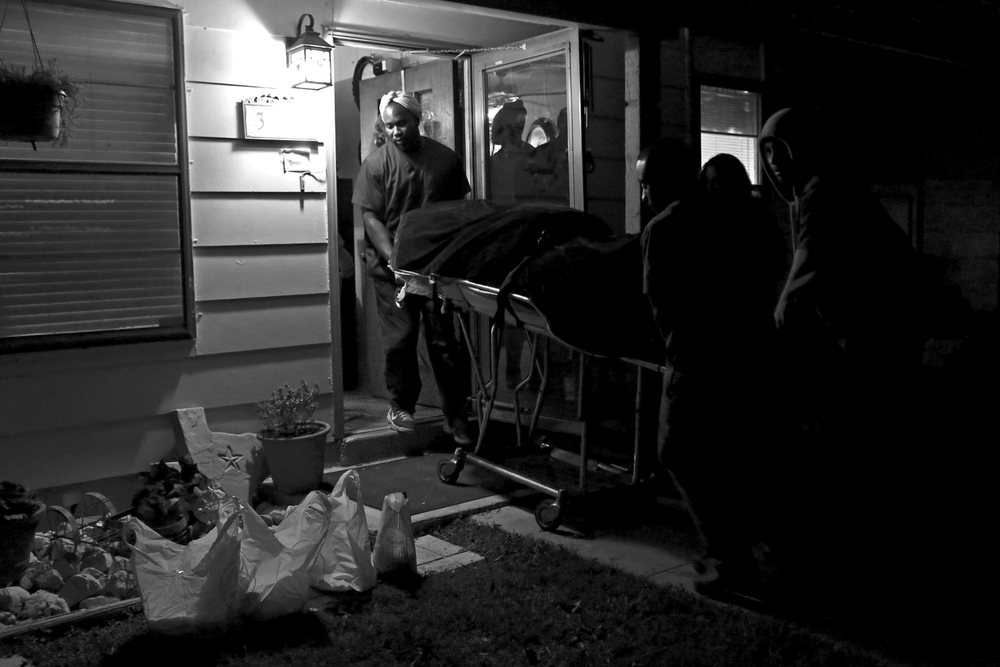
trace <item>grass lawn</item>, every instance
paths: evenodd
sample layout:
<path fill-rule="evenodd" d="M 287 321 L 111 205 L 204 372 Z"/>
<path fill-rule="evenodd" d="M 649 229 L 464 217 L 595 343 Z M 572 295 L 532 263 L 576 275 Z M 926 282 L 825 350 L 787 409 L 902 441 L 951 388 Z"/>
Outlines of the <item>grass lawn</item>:
<path fill-rule="evenodd" d="M 791 623 L 738 608 L 716 604 L 676 589 L 657 588 L 644 580 L 576 556 L 564 550 L 516 536 L 463 519 L 435 530 L 440 538 L 467 547 L 484 556 L 484 560 L 448 573 L 432 575 L 409 587 L 383 582 L 367 593 L 338 595 L 327 609 L 261 623 L 247 623 L 220 637 L 180 639 L 149 634 L 141 611 L 109 619 L 16 636 L 0 646 L 0 658 L 21 654 L 38 667 L 159 664 L 202 665 L 366 665 L 374 667 L 437 665 L 471 666 L 566 665 L 751 665 L 755 667 L 804 665 L 867 666 L 898 664 L 872 652 Z"/>

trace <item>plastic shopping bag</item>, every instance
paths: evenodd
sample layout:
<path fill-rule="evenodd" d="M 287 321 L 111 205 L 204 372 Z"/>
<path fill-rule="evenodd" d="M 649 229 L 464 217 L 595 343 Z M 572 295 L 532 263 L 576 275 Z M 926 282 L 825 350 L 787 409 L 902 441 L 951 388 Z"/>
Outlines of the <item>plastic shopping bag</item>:
<path fill-rule="evenodd" d="M 246 591 L 242 608 L 244 614 L 257 618 L 268 618 L 301 611 L 311 596 L 311 568 L 326 540 L 329 531 L 332 506 L 330 499 L 320 491 L 313 491 L 289 513 L 273 533 L 253 509 L 244 507 L 241 512 L 243 523 L 241 533 L 241 583 Z"/>
<path fill-rule="evenodd" d="M 361 494 L 360 476 L 356 470 L 349 470 L 340 477 L 329 497 L 332 506 L 329 532 L 311 571 L 312 586 L 322 591 L 339 592 L 351 590 L 364 591 L 376 585 L 376 573 L 373 565 L 368 525 Z M 354 494 L 355 500 L 350 499 L 349 494 Z"/>
<path fill-rule="evenodd" d="M 381 523 L 374 550 L 373 562 L 378 575 L 411 575 L 417 573 L 415 546 L 409 506 L 405 492 L 388 493 L 383 500 Z"/>
<path fill-rule="evenodd" d="M 162 537 L 138 519 L 131 520 L 127 526 L 134 532 L 136 541 L 132 549 L 131 560 L 149 629 L 153 631 L 174 634 L 198 631 L 213 631 L 225 629 L 237 616 L 243 592 L 238 583 L 240 564 L 240 541 L 237 522 L 238 514 L 231 507 L 221 524 L 199 538 L 184 546 Z"/>

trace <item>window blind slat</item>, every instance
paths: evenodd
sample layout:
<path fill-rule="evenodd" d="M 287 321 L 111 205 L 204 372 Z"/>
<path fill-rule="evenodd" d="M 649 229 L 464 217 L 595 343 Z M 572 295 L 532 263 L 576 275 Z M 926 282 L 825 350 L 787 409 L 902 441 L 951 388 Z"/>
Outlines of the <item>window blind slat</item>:
<path fill-rule="evenodd" d="M 173 59 L 170 24 L 162 19 L 118 12 L 46 3 L 26 2 L 38 48 L 43 60 L 57 59 L 60 69 L 79 79 L 134 85 L 172 86 L 173 80 Z M 9 62 L 32 63 L 31 37 L 22 13 L 10 11 L 4 26 L 4 38 L 0 45 L 0 57 Z"/>
<path fill-rule="evenodd" d="M 42 303 L 4 305 L 2 310 L 6 316 L 14 320 L 19 316 L 31 317 L 36 321 L 46 318 L 53 318 L 53 321 L 71 321 L 81 316 L 90 317 L 100 312 L 112 313 L 117 311 L 122 318 L 129 314 L 152 313 L 170 314 L 170 309 L 178 305 L 177 298 L 169 296 L 150 296 L 141 298 L 112 298 L 66 301 L 54 300 Z"/>
<path fill-rule="evenodd" d="M 10 299 L 12 303 L 17 303 L 19 299 L 30 299 L 37 300 L 41 297 L 53 297 L 75 299 L 74 295 L 79 294 L 89 298 L 95 292 L 111 295 L 132 292 L 145 292 L 151 295 L 162 294 L 177 287 L 172 277 L 156 278 L 141 275 L 129 280 L 109 281 L 94 280 L 75 282 L 66 282 L 24 283 L 7 285 L 5 298 Z"/>
<path fill-rule="evenodd" d="M 173 176 L 27 173 L 0 172 L 0 336 L 20 336 L 157 326 L 184 320 L 184 285 L 180 245 L 177 178 Z"/>
<path fill-rule="evenodd" d="M 10 243 L 0 255 L 7 258 L 19 255 L 28 255 L 36 257 L 40 255 L 78 254 L 79 255 L 114 250 L 131 253 L 136 247 L 142 247 L 148 252 L 164 251 L 169 252 L 177 250 L 176 236 L 164 238 L 155 238 L 142 235 L 110 234 L 97 236 L 91 233 L 90 235 L 81 235 L 78 239 L 66 238 L 59 235 L 47 235 L 46 239 L 33 242 Z M 0 243 L 9 243 L 4 235 L 0 235 Z"/>
<path fill-rule="evenodd" d="M 10 325 L 4 324 L 0 325 L 0 337 L 17 337 L 100 332 L 111 330 L 117 330 L 124 331 L 136 329 L 150 329 L 164 327 L 178 327 L 183 325 L 183 318 L 160 314 L 153 314 L 148 316 L 128 318 L 104 319 L 91 319 L 72 321 L 57 321 L 28 324 L 14 323 Z"/>
<path fill-rule="evenodd" d="M 78 103 L 69 141 L 66 145 L 37 144 L 35 149 L 28 143 L 0 143 L 0 157 L 40 160 L 58 159 L 94 162 L 109 161 L 122 161 L 177 165 L 176 124 L 174 109 L 174 90 L 143 87 L 128 87 L 89 82 L 83 84 L 82 99 Z"/>

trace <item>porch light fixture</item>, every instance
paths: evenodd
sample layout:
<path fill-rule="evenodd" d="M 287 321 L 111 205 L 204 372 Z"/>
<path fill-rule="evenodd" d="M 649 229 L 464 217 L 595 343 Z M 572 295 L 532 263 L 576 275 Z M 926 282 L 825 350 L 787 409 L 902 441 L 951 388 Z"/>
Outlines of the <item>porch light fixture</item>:
<path fill-rule="evenodd" d="M 332 60 L 331 53 L 334 47 L 320 37 L 314 29 L 314 20 L 312 14 L 304 14 L 299 18 L 297 38 L 287 50 L 287 65 L 293 74 L 291 87 L 301 89 L 318 90 L 332 85 Z M 303 22 L 308 18 L 308 24 L 303 32 Z"/>

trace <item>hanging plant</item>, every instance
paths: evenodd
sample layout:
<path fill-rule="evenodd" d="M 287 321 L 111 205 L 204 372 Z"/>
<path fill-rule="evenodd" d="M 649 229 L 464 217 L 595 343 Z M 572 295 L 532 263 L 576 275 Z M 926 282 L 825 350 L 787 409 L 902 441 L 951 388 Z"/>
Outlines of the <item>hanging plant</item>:
<path fill-rule="evenodd" d="M 44 63 L 39 53 L 28 15 L 25 1 L 21 0 L 31 39 L 35 61 L 31 69 L 23 65 L 12 64 L 0 59 L 0 140 L 31 142 L 34 149 L 37 141 L 51 141 L 64 146 L 68 140 L 70 126 L 75 117 L 80 89 L 79 85 L 59 68 L 54 59 Z"/>

